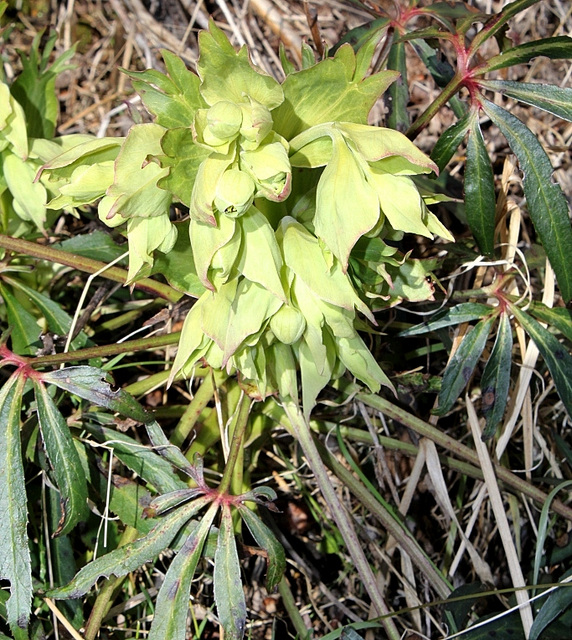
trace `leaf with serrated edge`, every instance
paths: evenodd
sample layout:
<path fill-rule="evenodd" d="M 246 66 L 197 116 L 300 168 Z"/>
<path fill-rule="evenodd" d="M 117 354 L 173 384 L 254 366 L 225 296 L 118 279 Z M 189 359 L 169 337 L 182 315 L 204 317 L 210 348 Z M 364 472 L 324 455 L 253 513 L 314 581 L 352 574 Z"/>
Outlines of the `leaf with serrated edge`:
<path fill-rule="evenodd" d="M 284 549 L 280 543 L 268 527 L 247 507 L 240 505 L 239 512 L 241 517 L 259 546 L 267 553 L 267 558 L 268 566 L 267 570 L 266 587 L 269 592 L 273 591 L 280 581 L 284 572 L 286 563 Z"/>
<path fill-rule="evenodd" d="M 89 512 L 87 506 L 87 482 L 80 460 L 67 424 L 48 392 L 45 385 L 41 382 L 34 380 L 36 396 L 38 420 L 47 455 L 60 493 L 60 500 L 62 515 L 62 519 L 55 535 L 68 533 L 79 521 L 86 519 Z"/>
<path fill-rule="evenodd" d="M 527 42 L 502 52 L 486 61 L 483 72 L 488 72 L 528 62 L 534 58 L 540 56 L 544 56 L 553 59 L 567 59 L 572 58 L 572 38 L 565 36 L 553 37 Z"/>
<path fill-rule="evenodd" d="M 32 587 L 31 564 L 27 532 L 27 504 L 20 438 L 20 415 L 24 378 L 15 374 L 8 381 L 0 391 L 0 541 L 0 578 L 10 581 L 10 598 L 6 601 L 7 620 L 16 638 L 23 635 L 28 624 L 32 599 Z"/>
<path fill-rule="evenodd" d="M 492 310 L 490 306 L 478 303 L 462 303 L 450 309 L 446 309 L 438 311 L 432 316 L 432 319 L 398 333 L 398 337 L 402 337 L 418 335 L 437 330 L 442 328 L 480 319 L 490 314 Z"/>
<path fill-rule="evenodd" d="M 554 271 L 563 297 L 568 302 L 572 297 L 572 269 L 570 269 L 570 257 L 572 253 L 572 235 L 567 202 L 560 186 L 552 181 L 552 174 L 554 170 L 546 153 L 533 133 L 517 118 L 505 110 L 484 99 L 482 105 L 484 111 L 498 127 L 507 140 L 519 163 L 524 174 L 523 187 L 527 201 L 529 213 Z"/>
<path fill-rule="evenodd" d="M 479 322 L 464 338 L 447 366 L 443 378 L 439 399 L 438 409 L 433 412 L 437 415 L 443 415 L 451 409 L 470 378 L 485 346 L 491 329 L 496 317 L 492 316 Z"/>
<path fill-rule="evenodd" d="M 511 305 L 511 310 L 518 321 L 533 340 L 542 355 L 554 381 L 557 390 L 569 415 L 572 416 L 572 357 L 556 337 L 530 316 L 515 305 Z"/>
<path fill-rule="evenodd" d="M 106 372 L 94 367 L 86 366 L 77 366 L 44 373 L 42 375 L 42 382 L 49 384 L 53 384 L 60 388 L 89 401 L 96 405 L 105 407 L 122 415 L 133 419 L 139 422 L 147 423 L 153 420 L 152 416 L 131 396 L 123 390 L 113 391 L 109 383 L 105 382 Z"/>
<path fill-rule="evenodd" d="M 167 548 L 183 525 L 211 500 L 208 498 L 201 498 L 175 511 L 163 519 L 144 537 L 116 549 L 105 555 L 98 558 L 81 569 L 72 581 L 66 586 L 49 591 L 46 596 L 57 599 L 78 598 L 87 593 L 99 578 L 114 575 L 120 578 L 137 569 L 144 564 L 151 561 Z"/>
<path fill-rule="evenodd" d="M 486 148 L 480 127 L 477 114 L 475 113 L 471 123 L 468 139 L 464 187 L 465 193 L 465 210 L 470 228 L 477 241 L 480 250 L 484 255 L 492 256 L 494 249 L 495 212 L 496 204 L 493 172 L 488 152 Z"/>
<path fill-rule="evenodd" d="M 482 81 L 482 86 L 493 91 L 500 92 L 519 101 L 539 108 L 568 121 L 572 121 L 572 89 L 545 84 L 540 84 L 506 81 L 491 81 Z"/>
<path fill-rule="evenodd" d="M 158 595 L 155 607 L 155 613 L 148 638 L 148 640 L 186 640 L 186 624 L 189 607 L 190 586 L 198 563 L 202 555 L 202 550 L 218 508 L 217 504 L 212 506 L 201 521 L 199 525 L 187 539 L 168 569 L 165 579 Z"/>
<path fill-rule="evenodd" d="M 490 356 L 484 369 L 481 379 L 482 400 L 481 409 L 486 418 L 486 423 L 481 440 L 485 441 L 493 436 L 497 426 L 502 419 L 508 398 L 512 357 L 512 329 L 508 313 L 503 313 L 500 317 L 497 337 Z"/>
<path fill-rule="evenodd" d="M 219 620 L 225 632 L 224 637 L 230 640 L 241 640 L 244 634 L 246 621 L 246 605 L 241 578 L 241 573 L 233 527 L 231 510 L 229 504 L 223 504 L 222 514 L 215 556 L 214 577 L 214 594 Z"/>

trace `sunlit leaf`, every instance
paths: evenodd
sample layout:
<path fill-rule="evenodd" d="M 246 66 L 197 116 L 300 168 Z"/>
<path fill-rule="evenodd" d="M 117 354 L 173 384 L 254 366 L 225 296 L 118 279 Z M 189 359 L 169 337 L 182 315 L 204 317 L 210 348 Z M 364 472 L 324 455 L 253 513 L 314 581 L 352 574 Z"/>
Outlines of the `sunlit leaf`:
<path fill-rule="evenodd" d="M 62 516 L 56 535 L 68 533 L 79 521 L 86 519 L 89 512 L 87 505 L 87 483 L 80 460 L 68 427 L 65 420 L 52 399 L 43 383 L 35 381 L 36 399 L 39 424 L 47 454 L 60 494 L 60 500 Z"/>
<path fill-rule="evenodd" d="M 531 60 L 538 56 L 544 56 L 553 59 L 568 59 L 572 58 L 572 38 L 568 36 L 557 36 L 524 43 L 502 52 L 486 61 L 484 70 L 488 72 L 529 62 Z M 509 83 L 517 85 L 522 83 Z M 542 86 L 547 89 L 547 84 Z"/>
<path fill-rule="evenodd" d="M 494 251 L 495 211 L 496 203 L 493 172 L 488 152 L 486 148 L 480 127 L 477 114 L 473 115 L 468 138 L 464 186 L 465 192 L 465 210 L 470 228 L 477 241 L 480 250 L 484 255 L 491 256 Z"/>
<path fill-rule="evenodd" d="M 498 425 L 502 419 L 507 404 L 511 378 L 512 348 L 513 343 L 511 322 L 508 313 L 501 313 L 497 335 L 491 354 L 483 371 L 481 379 L 481 392 L 482 396 L 481 411 L 486 416 L 486 423 L 481 440 L 485 441 L 493 436 Z"/>
<path fill-rule="evenodd" d="M 535 136 L 521 121 L 510 113 L 488 101 L 483 101 L 483 109 L 507 139 L 512 150 L 515 154 L 524 173 L 523 186 L 530 216 L 552 266 L 565 301 L 572 299 L 572 271 L 569 267 L 572 253 L 572 235 L 567 202 L 560 186 L 552 181 L 553 168 L 548 157 Z"/>
<path fill-rule="evenodd" d="M 568 309 L 561 307 L 551 308 L 546 306 L 541 303 L 532 303 L 528 311 L 538 319 L 550 325 L 559 331 L 570 340 L 572 341 L 572 312 Z"/>
<path fill-rule="evenodd" d="M 7 620 L 16 639 L 26 638 L 32 600 L 32 586 L 31 563 L 27 531 L 27 503 L 20 437 L 20 415 L 24 378 L 15 374 L 0 389 L 0 475 L 0 537 L 0 577 L 10 582 L 10 598 L 6 601 Z"/>
<path fill-rule="evenodd" d="M 439 399 L 438 409 L 433 412 L 437 415 L 443 415 L 450 411 L 458 397 L 469 381 L 485 346 L 491 329 L 496 319 L 495 315 L 478 322 L 472 330 L 464 337 L 447 366 L 443 378 Z"/>
<path fill-rule="evenodd" d="M 230 507 L 227 503 L 222 509 L 221 520 L 215 557 L 214 576 L 214 594 L 218 617 L 225 632 L 225 637 L 229 640 L 241 640 L 244 634 L 246 622 L 246 604 L 241 577 L 241 573 L 233 527 L 232 516 Z"/>

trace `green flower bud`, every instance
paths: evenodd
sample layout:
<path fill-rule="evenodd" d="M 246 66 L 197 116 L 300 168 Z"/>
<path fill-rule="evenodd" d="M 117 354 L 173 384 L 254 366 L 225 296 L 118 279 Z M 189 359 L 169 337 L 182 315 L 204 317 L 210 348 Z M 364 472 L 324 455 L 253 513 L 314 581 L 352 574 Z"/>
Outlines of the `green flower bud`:
<path fill-rule="evenodd" d="M 248 103 L 242 105 L 242 125 L 240 129 L 240 133 L 242 137 L 240 144 L 241 148 L 247 150 L 253 150 L 257 148 L 272 130 L 273 124 L 272 116 L 267 107 L 250 98 Z"/>
<path fill-rule="evenodd" d="M 263 145 L 252 151 L 240 151 L 240 162 L 241 168 L 252 176 L 257 186 L 257 194 L 273 201 L 282 201 L 289 195 L 291 186 L 291 167 L 285 143 L 281 137 L 275 134 L 276 141 Z"/>
<path fill-rule="evenodd" d="M 222 213 L 230 217 L 238 217 L 246 212 L 250 207 L 254 198 L 255 185 L 250 176 L 246 173 L 237 169 L 228 169 L 221 177 L 216 186 L 216 194 L 214 200 L 215 207 Z"/>
<path fill-rule="evenodd" d="M 306 322 L 302 313 L 294 308 L 284 304 L 275 315 L 270 319 L 270 328 L 276 337 L 278 341 L 284 344 L 292 344 L 298 341 L 301 337 L 306 327 Z"/>
<path fill-rule="evenodd" d="M 230 144 L 238 135 L 243 119 L 241 107 L 231 102 L 225 101 L 220 101 L 208 109 L 201 109 L 197 110 L 193 124 L 193 131 L 195 139 L 198 144 L 212 148 L 220 153 L 227 153 Z"/>

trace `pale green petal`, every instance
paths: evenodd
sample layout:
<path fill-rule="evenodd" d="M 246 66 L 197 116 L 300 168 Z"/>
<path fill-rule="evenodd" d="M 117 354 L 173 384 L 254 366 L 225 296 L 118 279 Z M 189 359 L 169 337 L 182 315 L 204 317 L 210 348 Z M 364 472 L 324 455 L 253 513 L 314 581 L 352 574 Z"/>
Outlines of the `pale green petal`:
<path fill-rule="evenodd" d="M 213 154 L 204 160 L 199 166 L 193 187 L 190 205 L 190 215 L 192 219 L 211 225 L 215 225 L 216 221 L 213 210 L 213 202 L 216 195 L 216 189 L 219 180 L 235 159 L 234 145 L 227 155 L 217 154 Z"/>
<path fill-rule="evenodd" d="M 238 217 L 244 214 L 249 208 L 253 201 L 255 189 L 255 184 L 251 177 L 245 172 L 238 169 L 227 169 L 222 175 L 217 183 L 215 192 L 214 205 L 218 211 L 230 217 Z"/>
<path fill-rule="evenodd" d="M 351 373 L 362 382 L 368 386 L 372 392 L 378 392 L 381 384 L 393 389 L 393 385 L 374 359 L 371 353 L 363 341 L 357 334 L 352 338 L 343 338 L 336 340 L 339 358 Z"/>
<path fill-rule="evenodd" d="M 108 161 L 92 165 L 80 165 L 73 173 L 68 182 L 61 185 L 59 189 L 59 195 L 50 201 L 48 207 L 52 209 L 62 209 L 72 207 L 77 207 L 92 203 L 99 198 L 103 197 L 108 186 L 113 182 L 114 172 L 114 161 Z"/>
<path fill-rule="evenodd" d="M 24 161 L 15 153 L 4 152 L 3 168 L 4 178 L 13 198 L 13 209 L 21 219 L 33 222 L 39 229 L 43 229 L 46 218 L 46 210 L 47 194 L 43 184 L 34 181 L 38 168 L 30 161 Z"/>
<path fill-rule="evenodd" d="M 255 181 L 258 188 L 256 195 L 264 197 L 273 201 L 282 201 L 289 195 L 291 186 L 291 167 L 286 146 L 283 140 L 279 139 L 274 142 L 262 145 L 253 151 L 240 151 L 240 162 L 241 168 L 248 172 Z"/>
<path fill-rule="evenodd" d="M 12 148 L 13 152 L 19 156 L 23 161 L 27 159 L 29 150 L 25 116 L 24 111 L 20 104 L 13 98 L 8 87 L 5 83 L 0 82 L 0 139 L 6 140 Z"/>
<path fill-rule="evenodd" d="M 280 343 L 276 343 L 270 346 L 270 354 L 269 361 L 272 368 L 272 374 L 275 380 L 280 396 L 285 399 L 290 398 L 297 400 L 298 396 L 297 367 L 292 348 L 288 345 Z"/>
<path fill-rule="evenodd" d="M 290 345 L 298 341 L 302 336 L 306 328 L 306 322 L 302 313 L 298 310 L 288 305 L 283 305 L 276 314 L 273 315 L 270 321 L 270 328 L 278 341 L 284 344 Z"/>
<path fill-rule="evenodd" d="M 161 216 L 150 218 L 132 218 L 127 221 L 127 234 L 129 246 L 129 260 L 128 283 L 132 282 L 138 276 L 142 277 L 149 274 L 153 263 L 152 255 L 154 251 L 161 248 L 168 250 L 173 247 L 176 240 L 176 229 L 169 219 L 168 213 Z"/>
<path fill-rule="evenodd" d="M 223 247 L 229 243 L 235 235 L 236 225 L 235 220 L 223 215 L 216 214 L 217 226 L 215 226 L 191 219 L 189 229 L 193 257 L 197 274 L 202 284 L 209 289 L 213 289 L 213 283 L 211 283 L 208 277 L 214 255 Z"/>

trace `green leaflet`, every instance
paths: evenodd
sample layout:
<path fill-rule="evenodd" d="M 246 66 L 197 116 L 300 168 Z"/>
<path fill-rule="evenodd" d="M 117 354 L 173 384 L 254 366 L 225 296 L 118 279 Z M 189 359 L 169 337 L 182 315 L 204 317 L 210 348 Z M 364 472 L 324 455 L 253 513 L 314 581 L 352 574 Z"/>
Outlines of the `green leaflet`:
<path fill-rule="evenodd" d="M 266 587 L 269 593 L 273 591 L 280 581 L 285 570 L 286 562 L 284 549 L 270 529 L 266 526 L 256 514 L 246 506 L 241 504 L 238 508 L 241 517 L 246 524 L 250 532 L 258 544 L 267 553 L 267 570 Z"/>
<path fill-rule="evenodd" d="M 6 601 L 7 620 L 16 639 L 27 638 L 27 630 L 32 600 L 32 587 L 31 564 L 27 532 L 27 504 L 20 438 L 20 414 L 23 389 L 25 380 L 15 373 L 6 383 L 0 391 L 0 478 L 0 537 L 2 541 L 0 545 L 0 575 L 2 579 L 10 581 L 10 598 Z"/>
<path fill-rule="evenodd" d="M 572 89 L 558 87 L 553 85 L 506 81 L 493 80 L 481 81 L 482 86 L 493 91 L 500 92 L 519 101 L 535 106 L 568 121 L 572 121 Z"/>
<path fill-rule="evenodd" d="M 436 312 L 431 319 L 400 332 L 397 336 L 401 337 L 419 335 L 431 331 L 435 331 L 442 328 L 480 319 L 488 315 L 492 312 L 492 308 L 488 305 L 477 303 L 462 303 L 449 309 L 444 309 Z"/>
<path fill-rule="evenodd" d="M 482 396 L 481 411 L 486 416 L 486 423 L 481 440 L 485 441 L 493 436 L 498 425 L 502 419 L 508 399 L 511 378 L 512 350 L 513 343 L 511 322 L 508 313 L 501 313 L 499 321 L 498 333 L 490 356 L 484 369 L 481 379 L 481 392 Z"/>
<path fill-rule="evenodd" d="M 405 50 L 405 43 L 399 42 L 392 45 L 389 52 L 387 64 L 387 68 L 393 70 L 398 71 L 400 75 L 395 82 L 391 84 L 388 90 L 387 102 L 389 110 L 387 117 L 387 125 L 390 129 L 402 132 L 406 131 L 410 124 L 410 117 L 407 109 L 407 105 L 409 100 L 409 93 L 407 69 Z"/>
<path fill-rule="evenodd" d="M 39 338 L 41 330 L 36 320 L 22 305 L 6 286 L 0 282 L 0 294 L 3 298 L 7 313 L 8 323 L 11 329 L 11 339 L 13 351 L 21 355 L 31 355 L 40 345 Z"/>
<path fill-rule="evenodd" d="M 572 38 L 565 36 L 558 36 L 549 38 L 536 40 L 522 44 L 507 50 L 487 60 L 484 71 L 488 72 L 520 64 L 526 63 L 538 56 L 545 56 L 552 59 L 567 59 L 572 58 Z M 526 83 L 514 83 L 509 83 L 525 87 Z M 548 85 L 541 85 L 546 89 Z M 495 81 L 492 83 L 496 84 L 499 82 Z"/>
<path fill-rule="evenodd" d="M 568 309 L 559 307 L 555 308 L 551 308 L 546 306 L 541 303 L 533 303 L 529 309 L 530 313 L 540 320 L 550 325 L 559 331 L 570 340 L 572 341 L 572 312 Z"/>
<path fill-rule="evenodd" d="M 242 585 L 240 567 L 233 527 L 231 508 L 228 504 L 223 504 L 222 508 L 221 519 L 214 561 L 214 596 L 217 607 L 218 618 L 225 632 L 225 637 L 229 640 L 241 640 L 244 636 L 247 615 L 245 597 Z"/>
<path fill-rule="evenodd" d="M 155 607 L 155 613 L 148 638 L 152 640 L 185 640 L 186 634 L 186 624 L 189 607 L 189 596 L 191 584 L 197 566 L 202 554 L 202 550 L 218 508 L 217 504 L 213 504 L 201 521 L 199 525 L 188 538 L 171 563 L 159 592 Z"/>
<path fill-rule="evenodd" d="M 112 551 L 100 557 L 83 567 L 69 584 L 63 587 L 48 591 L 47 596 L 57 599 L 78 598 L 87 593 L 100 577 L 108 577 L 112 575 L 121 577 L 137 569 L 144 564 L 151 561 L 170 545 L 175 536 L 184 524 L 209 502 L 209 498 L 201 498 L 175 511 L 161 520 L 147 535 Z"/>
<path fill-rule="evenodd" d="M 60 503 L 62 515 L 59 526 L 54 535 L 67 534 L 79 521 L 87 519 L 89 511 L 87 505 L 87 481 L 68 426 L 65 420 L 47 391 L 46 387 L 42 382 L 34 380 L 39 425 L 49 461 L 60 493 Z"/>
<path fill-rule="evenodd" d="M 551 374 L 558 392 L 569 415 L 572 415 L 572 358 L 563 344 L 533 318 L 515 305 L 511 305 L 510 308 L 516 319 L 530 336 L 540 351 Z"/>
<path fill-rule="evenodd" d="M 568 205 L 560 186 L 552 181 L 553 168 L 546 154 L 534 134 L 517 118 L 508 112 L 490 102 L 483 100 L 482 105 L 484 111 L 498 127 L 507 140 L 518 160 L 524 175 L 523 186 L 528 205 L 529 213 L 556 275 L 563 298 L 567 301 L 572 300 L 572 271 L 569 267 L 572 250 L 572 230 L 568 213 Z"/>
<path fill-rule="evenodd" d="M 481 252 L 485 255 L 492 256 L 494 251 L 494 239 L 496 203 L 493 172 L 488 152 L 485 145 L 478 119 L 478 113 L 475 112 L 471 120 L 467 146 L 467 153 L 464 184 L 465 194 L 465 209 L 469 225 Z"/>
<path fill-rule="evenodd" d="M 544 636 L 540 635 L 550 630 L 546 628 L 569 608 L 572 603 L 572 589 L 563 586 L 550 594 L 543 603 L 535 618 L 534 622 L 530 630 L 530 640 L 538 640 Z M 560 579 L 561 583 L 572 576 L 572 570 L 567 570 Z"/>
<path fill-rule="evenodd" d="M 470 126 L 471 113 L 467 113 L 464 117 L 444 131 L 439 138 L 431 153 L 431 159 L 435 162 L 439 169 L 439 171 L 443 171 L 454 155 L 457 149 L 462 142 Z"/>
<path fill-rule="evenodd" d="M 5 180 L 14 199 L 12 204 L 16 213 L 21 219 L 32 222 L 40 229 L 43 229 L 46 218 L 46 211 L 47 195 L 46 190 L 42 184 L 35 181 L 37 167 L 30 162 L 22 159 L 14 153 L 3 154 L 2 170 Z"/>
<path fill-rule="evenodd" d="M 439 394 L 438 409 L 434 410 L 435 415 L 445 415 L 453 406 L 455 402 L 469 381 L 476 365 L 486 344 L 490 331 L 497 317 L 491 316 L 480 321 L 475 326 L 464 338 L 447 366 L 443 378 L 441 390 Z"/>

